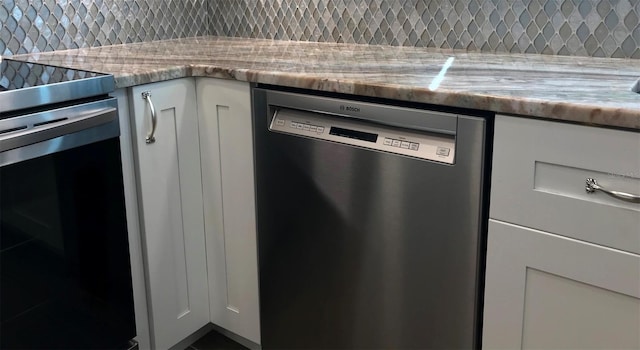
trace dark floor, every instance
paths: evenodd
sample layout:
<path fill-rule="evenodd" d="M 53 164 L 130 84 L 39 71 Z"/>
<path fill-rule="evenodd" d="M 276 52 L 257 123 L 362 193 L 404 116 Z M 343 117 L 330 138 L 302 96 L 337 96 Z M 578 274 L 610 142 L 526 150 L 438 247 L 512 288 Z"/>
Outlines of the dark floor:
<path fill-rule="evenodd" d="M 185 350 L 218 350 L 237 349 L 246 350 L 247 348 L 219 333 L 214 330 L 212 330 L 189 347 Z"/>

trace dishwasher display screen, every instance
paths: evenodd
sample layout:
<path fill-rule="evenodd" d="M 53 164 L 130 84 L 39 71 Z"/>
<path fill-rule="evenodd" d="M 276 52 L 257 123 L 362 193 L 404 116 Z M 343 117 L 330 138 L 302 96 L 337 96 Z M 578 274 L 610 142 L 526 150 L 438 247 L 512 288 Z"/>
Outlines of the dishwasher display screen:
<path fill-rule="evenodd" d="M 377 142 L 378 135 L 376 134 L 370 133 L 354 130 L 336 127 L 331 127 L 329 134 L 339 136 L 357 139 L 364 141 L 373 142 L 373 143 Z"/>
<path fill-rule="evenodd" d="M 358 119 L 280 107 L 273 107 L 275 110 L 270 121 L 269 130 L 303 137 L 340 143 L 379 151 L 392 153 L 450 164 L 455 164 L 455 151 L 456 141 L 455 134 L 442 133 L 402 128 Z M 448 117 L 456 119 L 455 115 Z"/>

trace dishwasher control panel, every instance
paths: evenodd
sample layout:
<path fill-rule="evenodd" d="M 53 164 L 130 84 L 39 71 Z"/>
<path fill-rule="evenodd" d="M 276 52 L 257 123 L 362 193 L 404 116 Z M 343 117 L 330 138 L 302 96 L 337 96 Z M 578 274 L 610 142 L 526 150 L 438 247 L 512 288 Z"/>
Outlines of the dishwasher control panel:
<path fill-rule="evenodd" d="M 451 135 L 433 133 L 399 128 L 373 123 L 361 120 L 319 113 L 283 108 L 278 108 L 275 112 L 269 128 L 272 131 L 341 143 L 366 148 L 451 164 L 455 163 L 455 137 Z"/>

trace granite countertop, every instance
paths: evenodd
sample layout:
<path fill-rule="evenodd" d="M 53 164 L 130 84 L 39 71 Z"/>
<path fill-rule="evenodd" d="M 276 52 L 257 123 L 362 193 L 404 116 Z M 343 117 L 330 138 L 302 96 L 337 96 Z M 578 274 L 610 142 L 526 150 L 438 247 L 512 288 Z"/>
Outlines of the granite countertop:
<path fill-rule="evenodd" d="M 640 94 L 631 91 L 640 77 L 640 60 L 517 54 L 495 54 L 442 49 L 306 42 L 215 37 L 188 38 L 12 56 L 12 58 L 114 74 L 118 88 L 190 76 L 204 76 L 394 99 L 493 111 L 504 113 L 640 130 Z"/>

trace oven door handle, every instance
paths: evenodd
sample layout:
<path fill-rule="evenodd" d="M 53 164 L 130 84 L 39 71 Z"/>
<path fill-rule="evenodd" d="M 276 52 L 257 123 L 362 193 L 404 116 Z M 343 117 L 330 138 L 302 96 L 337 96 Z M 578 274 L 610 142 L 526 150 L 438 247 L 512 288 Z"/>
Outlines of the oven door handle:
<path fill-rule="evenodd" d="M 59 121 L 42 124 L 37 124 L 20 131 L 11 132 L 0 137 L 0 152 L 22 147 L 88 129 L 117 120 L 118 116 L 116 107 L 105 107 L 97 110 L 93 110 L 79 115 L 72 118 L 65 118 Z"/>

